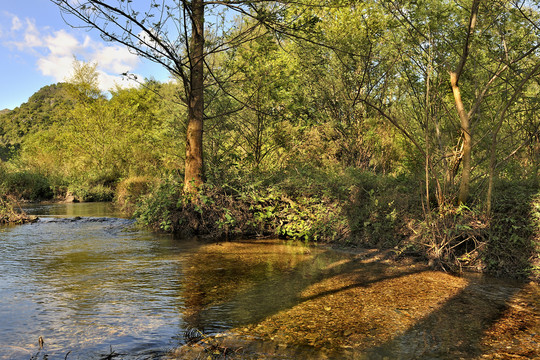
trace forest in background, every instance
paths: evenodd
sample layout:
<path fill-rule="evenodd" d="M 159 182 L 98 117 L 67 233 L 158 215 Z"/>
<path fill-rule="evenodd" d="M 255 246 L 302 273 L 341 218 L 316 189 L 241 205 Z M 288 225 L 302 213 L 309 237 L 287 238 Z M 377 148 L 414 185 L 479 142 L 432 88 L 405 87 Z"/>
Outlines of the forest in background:
<path fill-rule="evenodd" d="M 330 6 L 288 6 L 278 15 L 289 22 L 290 34 L 268 26 L 255 26 L 253 18 L 241 17 L 226 36 L 234 40 L 249 29 L 251 39 L 223 51 L 207 52 L 204 82 L 204 181 L 196 193 L 183 191 L 186 156 L 187 109 L 183 82 L 173 76 L 167 84 L 141 78 L 139 88 L 101 91 L 97 85 L 96 65 L 75 61 L 75 74 L 66 82 L 44 87 L 18 108 L 0 115 L 0 186 L 4 197 L 33 201 L 72 198 L 81 201 L 115 201 L 143 225 L 156 230 L 221 238 L 276 235 L 312 242 L 393 249 L 398 254 L 419 256 L 446 270 L 478 270 L 500 275 L 540 276 L 540 120 L 538 116 L 540 80 L 540 7 L 538 1 L 417 1 L 330 2 Z M 209 33 L 204 46 L 211 48 L 218 34 Z"/>

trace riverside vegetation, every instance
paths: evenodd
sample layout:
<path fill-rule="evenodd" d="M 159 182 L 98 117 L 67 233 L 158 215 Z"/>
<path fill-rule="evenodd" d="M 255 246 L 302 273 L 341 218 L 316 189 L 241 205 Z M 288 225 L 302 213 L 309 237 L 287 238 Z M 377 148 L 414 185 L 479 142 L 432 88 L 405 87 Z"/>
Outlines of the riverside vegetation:
<path fill-rule="evenodd" d="M 396 256 L 413 256 L 449 271 L 475 270 L 503 276 L 540 278 L 540 193 L 539 189 L 540 133 L 537 42 L 540 13 L 537 2 L 494 1 L 489 7 L 475 0 L 458 5 L 454 1 L 434 0 L 425 2 L 365 1 L 354 6 L 340 1 L 329 7 L 315 7 L 296 2 L 279 8 L 279 16 L 271 17 L 268 5 L 253 5 L 251 16 L 238 18 L 234 26 L 223 32 L 221 41 L 235 43 L 244 32 L 257 35 L 224 51 L 210 51 L 217 42 L 217 33 L 208 34 L 204 90 L 204 135 L 202 143 L 203 174 L 186 187 L 187 172 L 186 137 L 190 125 L 189 88 L 177 77 L 167 84 L 145 79 L 138 88 L 115 88 L 108 95 L 98 88 L 97 64 L 74 61 L 74 74 L 67 82 L 44 87 L 18 108 L 0 113 L 0 189 L 14 198 L 35 201 L 43 200 L 114 201 L 138 219 L 139 224 L 160 231 L 221 238 L 252 236 L 278 236 L 343 247 L 392 249 Z M 269 20 L 286 19 L 291 27 L 281 33 Z M 2 198 L 0 215 L 13 208 Z"/>

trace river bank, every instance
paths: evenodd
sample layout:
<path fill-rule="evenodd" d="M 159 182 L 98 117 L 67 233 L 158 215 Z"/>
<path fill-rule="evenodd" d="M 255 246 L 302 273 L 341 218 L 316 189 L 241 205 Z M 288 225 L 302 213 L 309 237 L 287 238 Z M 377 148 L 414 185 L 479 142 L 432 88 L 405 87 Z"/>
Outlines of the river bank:
<path fill-rule="evenodd" d="M 135 215 L 139 223 L 154 230 L 189 236 L 194 235 L 217 239 L 270 236 L 299 240 L 311 244 L 320 244 L 346 248 L 373 248 L 392 251 L 405 256 L 414 256 L 439 269 L 452 272 L 474 271 L 495 276 L 540 280 L 540 195 L 535 184 L 504 183 L 497 187 L 497 196 L 491 212 L 488 216 L 480 204 L 470 207 L 447 204 L 427 210 L 411 179 L 369 176 L 363 173 L 335 179 L 334 185 L 327 178 L 319 183 L 302 184 L 300 179 L 293 180 L 293 187 L 289 182 L 255 186 L 238 187 L 205 185 L 196 201 L 182 192 L 182 185 L 175 181 L 167 181 L 154 188 L 137 203 Z"/>
<path fill-rule="evenodd" d="M 29 216 L 22 210 L 20 206 L 15 199 L 2 195 L 0 198 L 0 225 L 11 224 L 22 224 L 36 221 L 36 217 Z"/>
<path fill-rule="evenodd" d="M 72 186 L 48 186 L 26 173 L 27 182 L 16 182 L 17 174 L 5 187 L 12 196 L 26 200 L 79 201 L 113 200 L 124 211 L 134 216 L 142 228 L 186 237 L 197 236 L 215 240 L 242 238 L 277 237 L 346 248 L 373 248 L 393 251 L 404 256 L 414 256 L 439 269 L 452 272 L 474 271 L 495 276 L 540 280 L 540 195 L 537 182 L 501 179 L 495 183 L 491 211 L 487 213 L 481 195 L 471 198 L 468 206 L 456 206 L 454 198 L 436 199 L 435 194 L 431 194 L 429 204 L 419 187 L 418 179 L 413 176 L 378 174 L 353 168 L 336 171 L 307 167 L 293 167 L 279 173 L 255 174 L 248 176 L 207 182 L 196 197 L 184 193 L 182 177 L 172 176 L 166 178 L 146 177 L 132 177 L 117 183 L 87 188 Z"/>

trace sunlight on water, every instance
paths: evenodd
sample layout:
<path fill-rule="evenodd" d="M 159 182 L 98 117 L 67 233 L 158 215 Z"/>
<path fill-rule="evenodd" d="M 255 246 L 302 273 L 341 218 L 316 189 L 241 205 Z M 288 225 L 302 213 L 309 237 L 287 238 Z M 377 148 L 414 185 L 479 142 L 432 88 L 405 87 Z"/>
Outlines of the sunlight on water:
<path fill-rule="evenodd" d="M 194 240 L 176 240 L 169 236 L 154 234 L 133 229 L 132 220 L 110 217 L 116 215 L 106 204 L 61 204 L 29 206 L 25 211 L 42 216 L 39 222 L 15 227 L 5 227 L 0 230 L 0 297 L 2 301 L 0 307 L 0 359 L 27 359 L 38 352 L 38 337 L 43 336 L 45 343 L 44 354 L 61 358 L 70 350 L 70 358 L 91 358 L 114 351 L 135 356 L 138 351 L 162 353 L 183 343 L 182 335 L 187 325 L 202 328 L 208 333 L 227 329 L 255 315 L 242 313 L 240 305 L 221 305 L 241 288 L 246 288 L 263 279 L 267 279 L 291 268 L 305 257 L 300 250 L 283 245 L 266 246 L 263 251 L 253 244 L 232 248 L 233 254 L 211 252 L 215 245 L 200 243 Z M 260 301 L 265 297 L 259 295 L 254 301 Z"/>
<path fill-rule="evenodd" d="M 45 349 L 48 355 L 61 355 L 71 351 L 74 356 L 91 358 L 100 353 L 108 353 L 111 345 L 117 352 L 128 351 L 139 343 L 146 343 L 155 350 L 164 350 L 174 345 L 171 341 L 182 328 L 181 317 L 182 301 L 180 297 L 182 254 L 190 251 L 190 245 L 181 244 L 170 238 L 133 230 L 131 220 L 103 217 L 83 217 L 88 216 L 110 216 L 103 204 L 69 204 L 69 206 L 32 207 L 26 211 L 53 213 L 56 217 L 44 216 L 38 223 L 2 229 L 0 246 L 1 296 L 0 316 L 3 320 L 0 328 L 0 358 L 28 359 L 27 352 L 37 352 L 39 335 L 45 339 Z M 69 216 L 61 213 L 65 209 Z"/>

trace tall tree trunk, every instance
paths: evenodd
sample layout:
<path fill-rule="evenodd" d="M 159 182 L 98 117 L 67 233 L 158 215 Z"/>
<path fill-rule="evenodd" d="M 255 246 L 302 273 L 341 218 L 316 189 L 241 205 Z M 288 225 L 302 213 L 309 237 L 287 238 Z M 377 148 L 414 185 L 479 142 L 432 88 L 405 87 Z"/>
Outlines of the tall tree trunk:
<path fill-rule="evenodd" d="M 463 139 L 463 145 L 461 161 L 462 163 L 462 172 L 458 198 L 458 204 L 465 204 L 469 195 L 471 169 L 471 165 L 472 157 L 471 159 L 472 147 L 472 136 L 470 128 L 470 118 L 465 109 L 461 97 L 459 86 L 458 86 L 456 73 L 452 72 L 451 74 L 451 84 L 461 127 Z"/>
<path fill-rule="evenodd" d="M 188 99 L 188 121 L 186 141 L 186 152 L 185 169 L 184 190 L 189 193 L 195 193 L 197 189 L 204 181 L 203 140 L 204 102 L 204 0 L 193 0 L 191 17 L 192 23 L 192 28 L 191 43 L 189 47 L 190 75 Z"/>
<path fill-rule="evenodd" d="M 463 139 L 463 146 L 461 162 L 462 162 L 462 173 L 458 198 L 458 204 L 465 204 L 469 195 L 470 181 L 471 177 L 472 145 L 472 137 L 470 123 L 471 116 L 465 110 L 458 83 L 459 79 L 463 72 L 469 53 L 473 34 L 476 25 L 479 7 L 481 0 L 474 0 L 472 4 L 468 28 L 463 48 L 463 52 L 459 63 L 455 71 L 450 72 L 450 80 L 456 106 L 460 122 Z"/>

